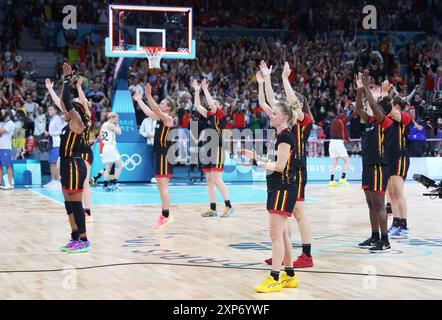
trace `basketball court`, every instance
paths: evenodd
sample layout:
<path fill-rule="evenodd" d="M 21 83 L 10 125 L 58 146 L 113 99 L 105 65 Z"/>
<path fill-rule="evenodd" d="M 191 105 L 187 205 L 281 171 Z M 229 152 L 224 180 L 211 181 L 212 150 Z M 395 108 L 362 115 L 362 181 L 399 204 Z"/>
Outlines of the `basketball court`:
<path fill-rule="evenodd" d="M 66 242 L 67 218 L 60 200 L 61 192 L 40 189 L 5 191 L 0 192 L 0 202 L 7 205 L 1 213 L 3 229 L 0 238 L 2 244 L 0 277 L 1 281 L 0 299 L 236 299 L 378 299 L 381 291 L 383 299 L 405 299 L 440 299 L 442 284 L 439 267 L 442 262 L 442 240 L 438 227 L 441 222 L 439 202 L 420 196 L 427 189 L 416 183 L 407 183 L 406 194 L 409 204 L 410 238 L 406 240 L 392 240 L 392 253 L 374 255 L 356 245 L 369 235 L 368 214 L 363 193 L 358 182 L 345 187 L 333 188 L 319 184 L 308 184 L 306 208 L 313 227 L 313 253 L 316 262 L 313 268 L 296 270 L 300 279 L 299 288 L 286 289 L 279 293 L 259 294 L 252 290 L 257 280 L 269 271 L 263 260 L 271 256 L 271 243 L 269 238 L 264 184 L 241 184 L 229 185 L 237 211 L 230 218 L 203 218 L 199 215 L 207 206 L 206 186 L 171 186 L 171 192 L 175 222 L 164 231 L 154 232 L 152 226 L 160 208 L 156 187 L 151 185 L 122 186 L 122 192 L 106 193 L 100 188 L 93 189 L 94 209 L 94 222 L 87 225 L 93 248 L 88 254 L 66 254 L 58 251 L 59 244 Z M 300 252 L 299 237 L 294 219 L 292 219 L 294 255 Z"/>
<path fill-rule="evenodd" d="M 108 33 L 104 40 L 104 51 L 107 58 L 116 58 L 114 76 L 118 83 L 112 89 L 112 111 L 118 114 L 122 132 L 117 138 L 119 152 L 126 166 L 120 178 L 120 190 L 108 193 L 100 186 L 92 189 L 93 222 L 86 224 L 91 247 L 89 252 L 80 254 L 60 252 L 59 247 L 69 241 L 70 228 L 61 189 L 41 188 L 41 179 L 31 187 L 0 191 L 1 217 L 0 248 L 0 299 L 64 299 L 92 300 L 107 299 L 130 300 L 305 300 L 313 299 L 338 300 L 442 299 L 442 233 L 442 200 L 423 196 L 428 190 L 418 182 L 406 181 L 405 192 L 408 208 L 409 239 L 391 240 L 391 252 L 373 254 L 357 245 L 371 235 L 368 208 L 360 180 L 362 169 L 360 158 L 351 160 L 350 184 L 332 188 L 327 184 L 329 159 L 317 157 L 307 159 L 307 165 L 312 163 L 315 178 L 307 183 L 304 210 L 311 224 L 314 267 L 295 270 L 299 278 L 299 287 L 274 293 L 261 294 L 254 291 L 254 286 L 269 273 L 270 267 L 263 261 L 272 256 L 272 244 L 269 234 L 268 214 L 266 209 L 267 187 L 264 179 L 256 181 L 257 174 L 230 159 L 224 172 L 234 177 L 248 174 L 250 179 L 227 183 L 235 213 L 227 218 L 200 216 L 209 209 L 207 183 L 192 183 L 188 180 L 172 180 L 169 189 L 174 223 L 159 231 L 154 231 L 153 227 L 162 209 L 161 197 L 156 184 L 145 183 L 156 174 L 151 151 L 138 131 L 133 95 L 128 86 L 133 59 L 147 59 L 150 64 L 145 78 L 154 83 L 158 78 L 164 61 L 176 59 L 193 60 L 197 57 L 194 24 L 194 13 L 191 7 L 121 5 L 111 4 L 108 8 Z M 295 218 L 290 218 L 294 259 L 301 254 L 302 246 Z M 440 174 L 439 161 L 421 159 L 427 173 Z M 93 149 L 95 161 L 92 167 L 92 177 L 103 168 L 97 145 Z M 26 162 L 23 182 L 33 175 Z M 223 198 L 217 193 L 218 211 L 224 209 Z M 319 179 L 321 169 L 326 178 Z"/>

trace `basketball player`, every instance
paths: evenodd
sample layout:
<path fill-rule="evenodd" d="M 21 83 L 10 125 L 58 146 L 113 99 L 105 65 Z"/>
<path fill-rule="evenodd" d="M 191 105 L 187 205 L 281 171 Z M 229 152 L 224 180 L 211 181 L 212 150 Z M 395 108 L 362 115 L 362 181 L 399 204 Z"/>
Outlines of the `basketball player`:
<path fill-rule="evenodd" d="M 405 182 L 410 164 L 410 159 L 408 151 L 408 142 L 407 138 L 412 118 L 410 114 L 405 112 L 407 104 L 401 97 L 397 96 L 393 99 L 393 109 L 388 115 L 393 121 L 393 142 L 391 152 L 391 175 L 388 184 L 387 191 L 390 198 L 393 215 L 393 223 L 389 230 L 389 234 L 392 239 L 408 239 L 407 214 L 407 203 L 404 194 L 404 190 Z M 387 80 L 385 86 L 390 87 Z"/>
<path fill-rule="evenodd" d="M 97 175 L 91 178 L 90 183 L 95 187 L 97 183 L 98 179 L 100 179 L 104 174 L 106 170 L 106 167 L 104 167 Z M 114 163 L 111 168 L 111 169 L 109 173 L 109 179 L 112 180 L 114 179 L 115 171 L 115 163 Z"/>
<path fill-rule="evenodd" d="M 168 225 L 174 222 L 173 216 L 169 213 L 170 207 L 170 197 L 168 188 L 169 180 L 173 174 L 173 168 L 168 159 L 168 151 L 173 143 L 169 138 L 169 134 L 173 127 L 173 115 L 176 109 L 176 106 L 174 101 L 168 98 L 162 100 L 159 105 L 155 101 L 152 96 L 152 89 L 150 83 L 147 83 L 145 89 L 145 95 L 147 99 L 148 105 L 144 103 L 140 94 L 136 92 L 133 97 L 145 114 L 158 122 L 156 124 L 154 139 L 154 151 L 156 155 L 156 179 L 162 202 L 162 211 L 154 227 L 154 231 L 159 231 Z"/>
<path fill-rule="evenodd" d="M 288 102 L 295 107 L 295 111 L 297 119 L 296 123 L 291 129 L 295 136 L 296 150 L 296 158 L 295 162 L 296 166 L 297 198 L 296 204 L 293 213 L 298 225 L 302 243 L 302 253 L 294 262 L 294 268 L 304 268 L 313 267 L 314 263 L 311 254 L 311 229 L 310 224 L 304 210 L 303 202 L 305 201 L 305 189 L 307 182 L 307 176 L 306 161 L 307 157 L 306 150 L 306 145 L 312 129 L 313 122 L 308 105 L 300 102 L 289 81 L 291 71 L 287 61 L 284 66 L 282 77 L 284 89 L 286 93 Z M 261 72 L 264 76 L 266 95 L 270 105 L 275 104 L 276 99 L 273 90 L 270 77 L 271 71 L 267 66 L 263 60 L 260 65 Z M 289 224 L 287 224 L 287 231 L 291 240 L 291 230 Z M 264 97 L 262 93 L 260 96 L 260 105 L 263 104 Z M 268 264 L 272 263 L 271 258 L 264 261 Z M 258 74 L 256 78 L 261 78 Z M 258 83 L 263 80 L 258 79 Z M 273 96 L 273 100 L 268 98 Z"/>
<path fill-rule="evenodd" d="M 86 178 L 84 182 L 83 191 L 83 198 L 82 202 L 86 219 L 86 222 L 94 222 L 91 214 L 91 210 L 92 194 L 89 183 L 90 177 L 91 168 L 93 160 L 93 154 L 91 146 L 90 137 L 90 133 L 92 126 L 92 124 L 90 120 L 84 131 L 83 136 L 83 140 L 82 148 L 83 146 L 83 151 L 81 155 L 86 164 L 87 172 Z M 76 86 L 79 98 L 75 99 L 76 102 L 83 107 L 84 111 L 89 119 L 91 118 L 90 107 L 89 103 L 82 89 L 83 77 L 84 76 L 80 76 L 77 81 Z"/>
<path fill-rule="evenodd" d="M 377 102 L 380 92 L 372 91 L 375 93 L 374 97 L 370 89 L 370 79 L 368 69 L 355 77 L 357 89 L 356 104 L 356 110 L 361 118 L 367 123 L 366 129 L 362 137 L 362 157 L 363 161 L 362 184 L 369 210 L 372 233 L 371 237 L 358 245 L 362 248 L 369 248 L 370 253 L 379 253 L 390 252 L 391 248 L 388 237 L 388 222 L 387 213 L 385 207 L 385 193 L 390 173 L 390 170 L 386 156 L 386 150 L 392 147 L 392 141 L 393 137 L 392 127 L 393 121 L 385 115 L 390 113 L 392 109 L 392 104 L 384 100 Z M 364 109 L 362 99 L 364 91 L 367 98 L 369 106 L 373 115 L 373 117 Z"/>
<path fill-rule="evenodd" d="M 118 189 L 118 180 L 121 174 L 123 168 L 123 164 L 120 158 L 120 155 L 116 147 L 116 135 L 121 135 L 122 131 L 118 124 L 119 119 L 117 114 L 113 112 L 110 112 L 107 117 L 107 121 L 103 124 L 100 130 L 100 154 L 102 157 L 102 161 L 105 165 L 106 168 L 103 175 L 104 183 L 103 188 L 107 191 L 111 191 Z M 114 163 L 116 167 L 115 172 L 114 179 L 109 182 L 109 176 L 111 168 Z"/>
<path fill-rule="evenodd" d="M 276 138 L 273 146 L 276 153 L 276 157 L 275 162 L 266 162 L 258 160 L 256 153 L 254 151 L 244 150 L 245 156 L 255 160 L 255 164 L 264 169 L 269 171 L 266 177 L 267 181 L 267 208 L 269 215 L 269 223 L 270 235 L 272 242 L 272 265 L 270 275 L 261 283 L 254 288 L 256 292 L 263 293 L 281 291 L 282 288 L 295 288 L 298 284 L 298 278 L 295 274 L 292 258 L 292 245 L 291 240 L 287 231 L 287 219 L 292 215 L 297 197 L 297 190 L 295 160 L 296 154 L 295 150 L 296 146 L 294 134 L 290 130 L 289 123 L 294 117 L 291 107 L 286 102 L 277 102 L 272 109 L 272 114 L 270 117 L 270 125 L 276 129 Z M 285 268 L 280 277 L 281 262 L 282 260 Z M 266 106 L 267 110 L 271 106 Z"/>
<path fill-rule="evenodd" d="M 216 209 L 216 195 L 215 186 L 220 192 L 225 202 L 225 207 L 224 212 L 220 217 L 228 217 L 233 214 L 234 210 L 231 204 L 228 189 L 222 178 L 224 163 L 224 150 L 222 146 L 222 131 L 219 125 L 220 121 L 225 115 L 221 105 L 218 100 L 212 98 L 209 92 L 206 80 L 204 79 L 200 86 L 196 80 L 193 81 L 192 86 L 195 91 L 195 106 L 197 110 L 206 120 L 206 128 L 211 129 L 217 132 L 219 142 L 216 150 L 216 154 L 213 158 L 210 149 L 208 155 L 211 159 L 209 164 L 203 164 L 202 170 L 205 174 L 207 183 L 210 203 L 210 210 L 202 214 L 203 217 L 214 217 L 218 216 Z M 207 102 L 209 106 L 208 110 L 201 105 L 200 96 L 200 91 L 202 88 Z M 211 161 L 215 158 L 215 162 Z"/>
<path fill-rule="evenodd" d="M 337 167 L 339 163 L 339 158 L 342 158 L 344 161 L 344 168 L 339 183 L 345 185 L 349 184 L 346 179 L 346 174 L 348 171 L 350 164 L 350 160 L 344 142 L 348 143 L 349 139 L 347 131 L 346 123 L 354 116 L 346 117 L 345 113 L 341 113 L 331 122 L 330 131 L 331 138 L 329 146 L 329 154 L 332 161 L 331 172 L 331 176 L 330 180 L 329 185 L 333 187 L 338 186 L 338 183 L 334 179 L 335 172 Z"/>
<path fill-rule="evenodd" d="M 80 155 L 83 151 L 82 145 L 83 133 L 87 125 L 90 121 L 81 104 L 77 102 L 72 102 L 69 90 L 70 82 L 72 75 L 72 68 L 66 61 L 63 66 L 63 76 L 62 99 L 60 103 L 60 107 L 65 113 L 65 121 L 69 122 L 62 130 L 60 146 L 60 172 L 62 188 L 65 201 L 65 205 L 72 231 L 70 242 L 60 249 L 64 252 L 75 253 L 87 252 L 90 248 L 90 243 L 87 238 L 86 229 L 85 217 L 82 205 L 83 187 L 87 172 L 86 164 Z"/>
<path fill-rule="evenodd" d="M 90 132 L 91 128 L 91 123 L 90 120 L 84 131 L 83 138 L 83 143 L 82 148 L 84 149 L 81 156 L 86 163 L 87 171 L 87 177 L 84 182 L 83 191 L 83 195 L 82 204 L 85 212 L 86 222 L 92 222 L 93 220 L 90 209 L 91 205 L 92 194 L 90 188 L 89 182 L 90 170 L 92 164 L 93 158 L 93 154 L 90 146 L 89 139 Z M 74 102 L 77 109 L 81 109 L 80 111 L 86 114 L 87 119 L 91 119 L 91 115 L 88 102 L 86 98 L 82 89 L 81 85 L 84 77 L 80 76 L 76 84 L 76 86 L 79 97 L 74 99 Z M 55 105 L 62 111 L 61 101 L 60 97 L 58 97 L 53 88 L 53 84 L 50 79 L 46 79 L 45 84 L 52 99 Z M 56 167 L 55 169 L 56 173 L 58 171 Z M 55 167 L 57 166 L 55 159 Z"/>

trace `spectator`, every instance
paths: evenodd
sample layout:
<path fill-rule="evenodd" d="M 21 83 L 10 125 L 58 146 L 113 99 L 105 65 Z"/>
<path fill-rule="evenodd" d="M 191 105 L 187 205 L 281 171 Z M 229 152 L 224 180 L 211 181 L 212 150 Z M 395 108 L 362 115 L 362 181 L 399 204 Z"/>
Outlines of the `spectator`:
<path fill-rule="evenodd" d="M 50 118 L 49 127 L 47 132 L 45 132 L 45 136 L 49 138 L 49 144 L 50 148 L 49 153 L 49 157 L 48 161 L 50 166 L 51 178 L 50 182 L 43 187 L 59 187 L 59 182 L 60 178 L 59 173 L 57 167 L 57 161 L 59 157 L 60 135 L 63 128 L 66 124 L 58 114 L 58 110 L 55 105 L 51 105 L 48 109 L 48 113 Z"/>
<path fill-rule="evenodd" d="M 46 132 L 46 115 L 43 108 L 41 106 L 37 108 L 37 114 L 35 118 L 34 135 L 37 139 L 39 137 Z"/>
<path fill-rule="evenodd" d="M 28 126 L 27 127 L 26 136 L 33 135 L 34 133 L 35 121 L 35 117 L 37 114 L 38 104 L 32 101 L 32 96 L 27 94 L 26 99 L 26 100 L 24 104 L 24 108 L 27 114 L 27 122 Z"/>
<path fill-rule="evenodd" d="M 0 115 L 0 188 L 4 190 L 9 190 L 13 189 L 13 180 L 12 157 L 12 136 L 14 132 L 14 124 L 11 119 L 11 115 L 9 111 L 2 111 Z M 6 167 L 8 179 L 8 184 L 4 183 L 3 175 L 4 175 L 3 167 Z"/>

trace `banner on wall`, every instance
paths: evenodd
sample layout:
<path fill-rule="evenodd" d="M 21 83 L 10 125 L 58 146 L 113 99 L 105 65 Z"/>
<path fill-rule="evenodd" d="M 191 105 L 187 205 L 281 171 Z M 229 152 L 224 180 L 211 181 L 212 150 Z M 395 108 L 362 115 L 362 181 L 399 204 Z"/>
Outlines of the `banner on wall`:
<path fill-rule="evenodd" d="M 147 144 L 133 143 L 117 143 L 117 148 L 120 154 L 124 168 L 120 177 L 119 180 L 123 182 L 143 182 L 148 181 L 154 176 L 154 167 L 152 155 L 152 146 L 148 146 Z M 98 144 L 94 146 L 94 160 L 91 171 L 91 176 L 95 175 L 105 167 L 99 154 L 99 146 Z"/>

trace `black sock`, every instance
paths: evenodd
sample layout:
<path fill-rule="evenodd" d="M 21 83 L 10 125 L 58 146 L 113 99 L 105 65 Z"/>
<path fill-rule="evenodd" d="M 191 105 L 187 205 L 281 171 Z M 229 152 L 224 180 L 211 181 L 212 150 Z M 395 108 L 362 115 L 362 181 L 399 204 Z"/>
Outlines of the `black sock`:
<path fill-rule="evenodd" d="M 387 243 L 389 242 L 388 235 L 389 234 L 382 234 L 381 237 L 382 242 Z"/>
<path fill-rule="evenodd" d="M 85 214 L 88 214 L 86 215 L 91 216 L 91 210 L 89 209 L 84 209 Z"/>
<path fill-rule="evenodd" d="M 85 216 L 81 201 L 71 201 L 70 203 L 72 208 L 75 221 L 76 224 L 80 235 L 86 233 L 86 227 Z"/>
<path fill-rule="evenodd" d="M 346 174 L 344 171 L 342 174 L 342 179 L 345 179 L 346 178 Z"/>
<path fill-rule="evenodd" d="M 333 181 L 334 179 L 334 175 L 332 173 L 330 181 Z"/>
<path fill-rule="evenodd" d="M 109 181 L 107 180 L 105 180 L 104 183 L 104 187 L 107 187 L 109 185 Z"/>
<path fill-rule="evenodd" d="M 392 211 L 391 203 L 389 201 L 386 206 L 386 210 L 388 214 L 394 213 Z"/>
<path fill-rule="evenodd" d="M 75 231 L 72 231 L 71 235 L 71 239 L 75 241 L 78 241 L 79 239 L 79 231 L 77 230 L 73 230 Z"/>
<path fill-rule="evenodd" d="M 273 271 L 273 269 L 270 274 L 274 279 L 275 281 L 279 281 L 279 273 L 281 272 L 277 271 Z"/>
<path fill-rule="evenodd" d="M 393 220 L 393 226 L 397 228 L 398 226 L 399 228 L 399 224 L 401 219 L 397 217 L 394 217 Z"/>
<path fill-rule="evenodd" d="M 406 230 L 407 230 L 407 219 L 400 219 L 399 224 L 400 227 Z"/>
<path fill-rule="evenodd" d="M 85 236 L 86 237 L 81 237 L 80 240 L 84 242 L 88 241 L 87 237 Z"/>
<path fill-rule="evenodd" d="M 169 217 L 169 210 L 163 209 L 162 211 L 162 215 L 167 218 Z"/>
<path fill-rule="evenodd" d="M 233 207 L 232 206 L 230 202 L 230 200 L 225 200 L 225 206 L 229 208 Z"/>
<path fill-rule="evenodd" d="M 311 257 L 311 244 L 302 244 L 302 252 L 309 257 Z"/>
<path fill-rule="evenodd" d="M 103 174 L 99 173 L 93 178 L 96 180 L 97 180 L 103 176 L 101 175 Z"/>
<path fill-rule="evenodd" d="M 285 267 L 285 269 L 284 269 L 288 276 L 293 277 L 295 274 L 294 268 L 292 267 Z"/>
<path fill-rule="evenodd" d="M 110 183 L 114 185 L 118 183 L 118 179 L 113 179 L 110 181 L 112 182 Z"/>
<path fill-rule="evenodd" d="M 372 231 L 372 235 L 371 238 L 375 240 L 379 240 L 380 239 L 380 235 L 379 231 Z"/>
<path fill-rule="evenodd" d="M 216 211 L 216 203 L 210 203 L 210 208 L 212 211 Z"/>

